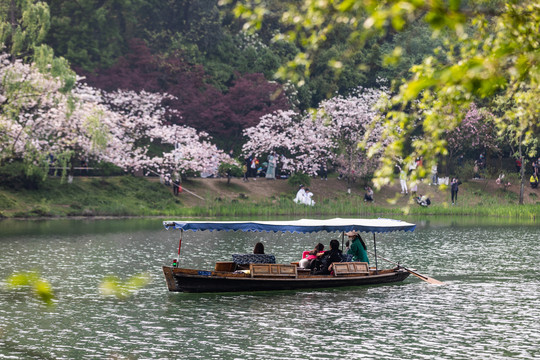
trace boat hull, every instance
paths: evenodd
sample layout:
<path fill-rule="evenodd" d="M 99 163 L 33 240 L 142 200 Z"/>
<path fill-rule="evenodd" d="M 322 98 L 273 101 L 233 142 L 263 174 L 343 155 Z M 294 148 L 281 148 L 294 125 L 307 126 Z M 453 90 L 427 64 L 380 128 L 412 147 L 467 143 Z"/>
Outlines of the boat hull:
<path fill-rule="evenodd" d="M 237 274 L 177 268 L 169 266 L 162 266 L 169 290 L 175 292 L 231 292 L 311 289 L 359 286 L 394 283 L 403 281 L 409 276 L 409 272 L 399 269 L 383 270 L 376 274 L 357 276 L 348 276 L 338 277 L 330 275 L 304 275 L 291 278 L 256 278 Z"/>

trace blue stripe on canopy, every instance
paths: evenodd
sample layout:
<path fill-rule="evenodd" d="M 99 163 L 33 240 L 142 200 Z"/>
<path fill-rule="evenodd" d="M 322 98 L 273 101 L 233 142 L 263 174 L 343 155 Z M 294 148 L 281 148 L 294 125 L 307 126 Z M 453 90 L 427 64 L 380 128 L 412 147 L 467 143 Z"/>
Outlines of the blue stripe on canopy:
<path fill-rule="evenodd" d="M 325 231 L 328 232 L 346 232 L 351 231 L 381 233 L 399 231 L 414 231 L 416 225 L 399 220 L 387 219 L 348 219 L 336 218 L 334 219 L 319 220 L 313 219 L 304 219 L 292 221 L 164 221 L 163 223 L 166 229 L 172 228 L 184 230 L 201 231 L 207 230 L 211 231 L 215 231 L 274 232 L 308 233 Z"/>

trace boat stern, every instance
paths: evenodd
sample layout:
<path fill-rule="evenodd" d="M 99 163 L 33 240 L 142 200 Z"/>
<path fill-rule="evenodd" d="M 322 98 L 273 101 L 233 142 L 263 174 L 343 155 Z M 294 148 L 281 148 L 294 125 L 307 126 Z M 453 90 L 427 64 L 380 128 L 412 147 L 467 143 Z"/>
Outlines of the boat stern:
<path fill-rule="evenodd" d="M 182 291 L 179 288 L 174 276 L 173 271 L 173 267 L 169 266 L 163 266 L 163 270 L 165 278 L 169 291 L 176 291 L 174 292 Z"/>

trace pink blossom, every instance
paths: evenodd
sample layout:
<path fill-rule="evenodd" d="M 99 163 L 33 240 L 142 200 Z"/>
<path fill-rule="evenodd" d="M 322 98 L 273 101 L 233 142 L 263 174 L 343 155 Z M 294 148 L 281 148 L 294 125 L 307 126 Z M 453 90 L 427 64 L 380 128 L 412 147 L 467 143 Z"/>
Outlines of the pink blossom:
<path fill-rule="evenodd" d="M 34 66 L 17 61 L 10 62 L 7 54 L 0 54 L 0 80 L 0 100 L 2 107 L 0 114 L 0 156 L 4 159 L 25 159 L 38 164 L 50 154 L 56 157 L 92 159 L 109 162 L 128 170 L 147 169 L 162 174 L 169 174 L 175 172 L 180 174 L 195 173 L 217 168 L 221 161 L 229 161 L 229 157 L 210 142 L 208 135 L 185 126 L 169 125 L 166 117 L 171 115 L 171 111 L 162 105 L 164 99 L 171 98 L 171 95 L 144 92 L 120 91 L 109 93 L 92 88 L 78 81 L 77 86 L 69 93 L 60 92 L 62 85 L 60 80 L 41 73 Z M 149 151 L 149 143 L 158 143 L 165 151 L 155 155 Z"/>

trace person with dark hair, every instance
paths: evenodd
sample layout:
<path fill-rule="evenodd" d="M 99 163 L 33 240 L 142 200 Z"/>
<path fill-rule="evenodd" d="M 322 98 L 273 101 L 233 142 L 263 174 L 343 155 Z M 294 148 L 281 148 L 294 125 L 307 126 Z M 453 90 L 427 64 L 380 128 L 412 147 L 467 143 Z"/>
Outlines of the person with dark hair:
<path fill-rule="evenodd" d="M 457 163 L 460 168 L 463 165 L 464 161 L 464 156 L 462 153 L 458 158 Z"/>
<path fill-rule="evenodd" d="M 430 205 L 431 204 L 431 200 L 425 195 L 420 195 L 416 197 L 415 196 L 415 201 L 421 206 L 426 207 Z"/>
<path fill-rule="evenodd" d="M 307 252 L 299 262 L 299 267 L 302 268 L 306 268 L 311 269 L 312 267 L 311 266 L 312 262 L 318 258 L 318 256 L 322 256 L 324 250 L 324 246 L 322 243 L 318 243 L 313 250 Z"/>
<path fill-rule="evenodd" d="M 320 168 L 319 173 L 320 171 L 321 180 L 328 180 L 328 174 L 326 161 L 325 161 L 321 164 Z"/>
<path fill-rule="evenodd" d="M 364 202 L 372 202 L 374 201 L 373 196 L 374 193 L 370 186 L 365 186 L 365 190 L 366 192 L 364 196 Z"/>
<path fill-rule="evenodd" d="M 300 186 L 295 198 L 293 200 L 295 203 L 300 204 L 308 205 L 312 206 L 315 205 L 315 201 L 312 200 L 313 193 L 309 191 L 309 189 L 303 185 L 300 185 Z"/>
<path fill-rule="evenodd" d="M 340 244 L 338 240 L 334 239 L 330 241 L 330 250 L 325 252 L 322 256 L 320 260 L 320 269 L 316 270 L 312 269 L 313 274 L 317 274 L 326 275 L 331 274 L 332 268 L 332 264 L 335 262 L 342 262 L 342 252 L 339 248 Z"/>
<path fill-rule="evenodd" d="M 460 179 L 454 178 L 453 178 L 450 186 L 451 188 L 451 195 L 452 205 L 453 205 L 457 202 L 457 198 L 459 189 L 459 185 L 461 185 L 461 181 L 458 180 Z"/>
<path fill-rule="evenodd" d="M 347 253 L 353 255 L 353 261 L 366 262 L 369 264 L 369 261 L 367 253 L 367 247 L 365 243 L 358 232 L 354 231 L 350 231 L 345 234 L 351 239 L 351 245 L 349 250 Z"/>
<path fill-rule="evenodd" d="M 249 155 L 249 156 L 245 158 L 245 169 L 243 166 L 243 170 L 245 170 L 244 175 L 244 181 L 248 181 L 248 179 L 251 175 L 251 164 L 253 159 L 252 155 Z"/>
<path fill-rule="evenodd" d="M 534 161 L 532 162 L 533 170 L 534 175 L 538 176 L 536 177 L 540 176 L 540 159 L 539 157 L 538 161 Z"/>
<path fill-rule="evenodd" d="M 264 254 L 264 246 L 261 242 L 257 242 L 255 245 L 253 252 L 255 254 Z"/>

